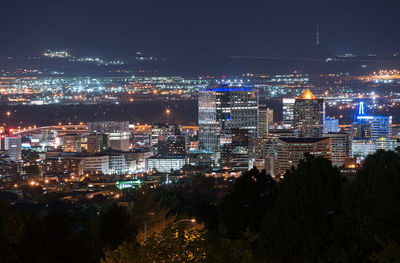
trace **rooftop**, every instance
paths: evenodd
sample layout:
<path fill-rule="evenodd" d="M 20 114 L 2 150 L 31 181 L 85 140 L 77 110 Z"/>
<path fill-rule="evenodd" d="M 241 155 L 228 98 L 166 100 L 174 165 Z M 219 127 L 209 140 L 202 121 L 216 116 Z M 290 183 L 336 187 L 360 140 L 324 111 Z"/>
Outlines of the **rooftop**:
<path fill-rule="evenodd" d="M 298 97 L 296 98 L 298 99 L 316 99 L 316 96 L 308 89 L 307 89 Z"/>

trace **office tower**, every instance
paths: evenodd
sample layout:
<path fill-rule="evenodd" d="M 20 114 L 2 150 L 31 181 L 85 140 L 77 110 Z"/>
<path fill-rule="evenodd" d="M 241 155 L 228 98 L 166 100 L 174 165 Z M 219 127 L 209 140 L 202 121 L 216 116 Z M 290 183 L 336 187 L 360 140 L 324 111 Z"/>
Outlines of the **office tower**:
<path fill-rule="evenodd" d="M 63 151 L 66 152 L 81 152 L 82 149 L 81 144 L 81 139 L 82 139 L 81 135 L 73 134 L 69 135 L 65 135 L 61 138 L 63 138 Z"/>
<path fill-rule="evenodd" d="M 370 123 L 366 121 L 360 120 L 361 121 L 353 122 L 351 125 L 351 133 L 353 138 L 359 138 L 357 139 L 366 138 L 371 138 L 371 125 Z"/>
<path fill-rule="evenodd" d="M 338 119 L 335 119 L 330 117 L 326 117 L 325 119 L 324 126 L 324 133 L 337 133 L 339 128 L 339 123 Z"/>
<path fill-rule="evenodd" d="M 157 145 L 159 141 L 165 140 L 169 137 L 181 134 L 181 127 L 175 124 L 168 124 L 158 123 L 160 124 L 156 124 L 152 125 L 151 130 L 151 146 L 155 146 Z"/>
<path fill-rule="evenodd" d="M 107 134 L 109 137 L 110 148 L 114 150 L 125 151 L 129 151 L 130 145 L 129 141 L 130 137 L 129 128 L 129 121 L 105 121 L 103 122 L 88 122 L 88 132 L 91 133 Z"/>
<path fill-rule="evenodd" d="M 294 128 L 294 107 L 295 99 L 289 98 L 284 98 L 283 101 L 283 127 L 286 129 L 290 129 Z"/>
<path fill-rule="evenodd" d="M 305 158 L 304 156 L 305 152 L 315 156 L 321 156 L 331 161 L 332 155 L 332 147 L 331 138 L 277 138 L 277 156 L 278 172 L 281 176 L 289 169 L 293 166 L 297 166 L 300 160 Z"/>
<path fill-rule="evenodd" d="M 130 133 L 128 132 L 109 132 L 111 133 L 106 133 L 109 137 L 109 145 L 112 150 L 123 151 L 129 151 L 130 147 L 129 138 L 130 140 Z"/>
<path fill-rule="evenodd" d="M 107 134 L 88 134 L 87 136 L 86 134 L 87 144 L 87 152 L 91 153 L 95 153 L 103 151 L 108 149 L 110 143 L 109 142 L 109 135 Z"/>
<path fill-rule="evenodd" d="M 295 99 L 294 110 L 294 126 L 298 131 L 299 137 L 314 138 L 318 138 L 322 137 L 324 125 L 325 117 L 325 104 L 323 98 L 317 98 L 312 94 L 310 90 L 306 89 L 300 96 Z"/>
<path fill-rule="evenodd" d="M 222 168 L 228 169 L 234 171 L 247 171 L 249 168 L 249 159 L 251 158 L 249 148 L 250 150 L 250 140 L 249 135 L 247 130 L 241 129 L 232 129 L 228 130 L 225 130 L 221 136 L 221 153 L 220 164 Z"/>
<path fill-rule="evenodd" d="M 270 125 L 273 125 L 273 110 L 268 108 L 265 104 L 259 105 L 258 116 L 258 135 L 260 138 L 264 138 L 268 136 L 268 133 Z"/>
<path fill-rule="evenodd" d="M 12 135 L 6 135 L 5 138 L 5 150 L 9 151 L 8 152 L 9 157 L 11 161 L 20 161 L 22 158 L 21 151 L 22 153 L 21 138 L 20 136 Z"/>
<path fill-rule="evenodd" d="M 388 116 L 376 115 L 372 117 L 371 128 L 371 138 L 377 140 L 382 137 L 389 139 L 391 136 L 392 116 Z"/>
<path fill-rule="evenodd" d="M 172 136 L 158 142 L 157 147 L 157 154 L 163 156 L 179 155 L 183 156 L 188 152 L 189 140 L 189 136 L 178 135 L 176 136 Z"/>
<path fill-rule="evenodd" d="M 247 130 L 250 136 L 254 138 L 258 137 L 258 108 L 259 102 L 258 95 L 258 91 L 255 89 L 243 87 L 231 87 L 227 85 L 221 85 L 220 87 L 201 90 L 198 97 L 199 115 L 199 145 L 200 149 L 215 151 L 218 149 L 218 141 L 221 131 L 229 129 L 243 129 Z"/>
<path fill-rule="evenodd" d="M 229 92 L 230 96 L 230 105 L 231 111 L 230 116 L 230 120 L 227 121 L 225 129 L 244 129 L 248 131 L 249 136 L 256 138 L 258 137 L 258 131 L 257 127 L 258 123 L 258 114 L 259 102 L 258 91 L 254 89 L 244 88 L 230 88 L 228 92 Z M 220 96 L 224 96 L 227 91 L 223 90 L 222 92 L 219 91 Z"/>
<path fill-rule="evenodd" d="M 326 133 L 322 136 L 326 138 L 331 138 L 332 146 L 332 165 L 335 166 L 339 167 L 343 165 L 344 165 L 345 161 L 346 158 L 350 157 L 351 153 L 351 134 L 345 133 L 333 132 L 329 132 L 331 133 Z"/>
<path fill-rule="evenodd" d="M 214 91 L 208 90 L 201 90 L 198 95 L 198 113 L 199 135 L 199 149 L 203 150 L 212 151 L 216 151 L 218 144 L 218 135 L 220 128 L 218 127 L 216 111 L 216 95 Z"/>
<path fill-rule="evenodd" d="M 355 121 L 352 125 L 352 133 L 355 138 L 370 138 L 376 140 L 382 137 L 389 139 L 391 136 L 392 116 L 374 115 L 366 115 L 364 108 L 364 103 L 360 102 L 359 106 L 358 115 L 356 115 Z"/>

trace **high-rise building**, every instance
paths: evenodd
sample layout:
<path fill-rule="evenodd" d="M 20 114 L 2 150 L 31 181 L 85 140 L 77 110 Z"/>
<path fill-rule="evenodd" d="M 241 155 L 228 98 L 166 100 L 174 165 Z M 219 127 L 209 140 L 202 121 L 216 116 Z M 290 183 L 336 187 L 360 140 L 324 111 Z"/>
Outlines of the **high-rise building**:
<path fill-rule="evenodd" d="M 329 160 L 333 159 L 332 158 L 332 147 L 331 138 L 277 138 L 277 153 L 278 173 L 282 175 L 289 169 L 293 166 L 297 166 L 300 160 L 304 158 L 305 152 L 315 156 L 321 156 Z"/>
<path fill-rule="evenodd" d="M 345 159 L 351 156 L 351 134 L 345 133 L 333 132 L 329 132 L 331 133 L 325 133 L 323 136 L 326 138 L 331 138 L 332 146 L 332 165 L 335 166 L 339 167 L 345 164 Z"/>
<path fill-rule="evenodd" d="M 181 127 L 175 124 L 169 124 L 160 123 L 152 125 L 151 130 L 151 146 L 156 146 L 160 140 L 161 141 L 165 140 L 169 137 L 181 134 Z"/>
<path fill-rule="evenodd" d="M 130 140 L 130 133 L 128 132 L 111 132 L 106 134 L 109 136 L 109 145 L 111 149 L 121 151 L 129 151 L 130 147 L 129 138 Z"/>
<path fill-rule="evenodd" d="M 258 116 L 258 137 L 263 138 L 267 137 L 270 125 L 273 125 L 273 110 L 269 108 L 268 108 L 265 104 L 259 105 Z"/>
<path fill-rule="evenodd" d="M 198 113 L 199 135 L 199 148 L 203 150 L 214 151 L 217 149 L 218 143 L 218 136 L 220 129 L 218 125 L 216 111 L 217 107 L 216 94 L 213 90 L 201 90 L 198 95 Z"/>
<path fill-rule="evenodd" d="M 255 138 L 258 137 L 258 131 L 257 127 L 258 123 L 258 114 L 259 102 L 258 91 L 254 89 L 244 88 L 232 88 L 228 91 L 230 95 L 230 107 L 231 109 L 230 120 L 228 120 L 225 128 L 230 129 L 245 129 L 251 137 Z M 223 96 L 224 96 L 227 91 L 217 92 Z"/>
<path fill-rule="evenodd" d="M 318 138 L 322 137 L 323 133 L 324 124 L 325 118 L 325 104 L 323 98 L 316 98 L 308 88 L 300 96 L 295 99 L 294 110 L 294 126 L 298 131 L 299 137 L 314 138 Z"/>
<path fill-rule="evenodd" d="M 375 115 L 372 120 L 371 127 L 371 138 L 377 140 L 382 137 L 389 139 L 391 136 L 392 116 L 389 116 Z"/>
<path fill-rule="evenodd" d="M 176 136 L 172 136 L 163 140 L 159 141 L 157 145 L 157 154 L 160 155 L 164 156 L 173 155 L 179 155 L 183 156 L 188 152 L 189 142 L 189 136 L 178 135 Z"/>
<path fill-rule="evenodd" d="M 250 143 L 249 136 L 247 130 L 241 129 L 231 129 L 223 132 L 223 137 L 221 137 L 221 153 L 220 164 L 222 168 L 227 168 L 234 171 L 245 171 L 249 169 L 250 149 Z"/>
<path fill-rule="evenodd" d="M 392 116 L 376 115 L 366 115 L 366 111 L 364 109 L 364 103 L 360 101 L 359 106 L 358 114 L 355 118 L 355 122 L 352 125 L 352 131 L 353 137 L 358 138 L 370 138 L 376 140 L 382 137 L 389 139 L 391 136 Z"/>
<path fill-rule="evenodd" d="M 125 151 L 129 151 L 130 147 L 129 138 L 130 140 L 129 125 L 129 121 L 105 121 L 103 122 L 88 122 L 88 132 L 91 133 L 107 134 L 109 137 L 109 143 L 110 143 L 109 147 L 114 150 Z"/>
<path fill-rule="evenodd" d="M 109 135 L 107 134 L 88 134 L 87 136 L 86 134 L 87 144 L 87 152 L 91 153 L 95 153 L 103 151 L 108 149 L 109 145 L 110 145 L 109 140 Z"/>
<path fill-rule="evenodd" d="M 283 101 L 283 127 L 286 129 L 293 129 L 294 127 L 294 107 L 295 99 L 291 98 L 284 98 Z"/>
<path fill-rule="evenodd" d="M 207 150 L 216 151 L 218 148 L 218 142 L 221 131 L 228 129 L 243 129 L 247 130 L 250 136 L 254 138 L 258 136 L 258 113 L 259 101 L 258 92 L 256 89 L 244 87 L 231 87 L 225 84 L 215 88 L 210 88 L 200 91 L 198 96 L 199 116 L 199 148 Z"/>
<path fill-rule="evenodd" d="M 6 135 L 5 140 L 5 150 L 7 150 L 11 161 L 20 161 L 22 158 L 21 151 L 22 153 L 21 138 L 20 136 L 12 135 Z"/>
<path fill-rule="evenodd" d="M 82 147 L 81 146 L 81 142 L 82 136 L 77 134 L 72 134 L 68 135 L 65 135 L 61 138 L 63 138 L 63 151 L 68 152 L 81 152 Z"/>

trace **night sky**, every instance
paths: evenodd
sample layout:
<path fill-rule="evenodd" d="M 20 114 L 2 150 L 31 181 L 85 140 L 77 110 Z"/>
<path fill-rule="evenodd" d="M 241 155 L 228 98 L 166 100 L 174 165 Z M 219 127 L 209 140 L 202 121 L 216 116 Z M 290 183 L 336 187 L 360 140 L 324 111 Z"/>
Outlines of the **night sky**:
<path fill-rule="evenodd" d="M 46 49 L 70 49 L 76 54 L 109 57 L 123 57 L 134 56 L 138 49 L 148 55 L 170 58 L 177 57 L 191 57 L 199 59 L 215 56 L 242 55 L 247 56 L 303 56 L 302 51 L 315 44 L 315 26 L 319 23 L 321 45 L 335 55 L 346 53 L 365 55 L 371 52 L 384 55 L 390 55 L 400 50 L 400 0 L 374 1 L 370 0 L 358 1 L 341 0 L 331 1 L 312 1 L 285 0 L 273 1 L 206 0 L 200 1 L 184 0 L 146 0 L 138 1 L 106 0 L 88 1 L 84 0 L 50 1 L 17 0 L 15 1 L 2 1 L 0 20 L 0 56 L 31 56 L 38 55 Z"/>

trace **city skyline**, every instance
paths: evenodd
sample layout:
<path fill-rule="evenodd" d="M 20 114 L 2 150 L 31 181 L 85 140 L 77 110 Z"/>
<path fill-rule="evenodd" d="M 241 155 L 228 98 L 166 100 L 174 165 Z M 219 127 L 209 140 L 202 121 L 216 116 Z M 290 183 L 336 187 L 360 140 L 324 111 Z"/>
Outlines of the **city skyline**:
<path fill-rule="evenodd" d="M 2 3 L 0 21 L 0 190 L 0 262 L 59 263 L 140 263 L 173 262 L 179 263 L 344 262 L 384 263 L 400 261 L 400 46 L 399 1 L 354 0 L 322 1 L 313 0 L 249 1 L 120 0 L 110 1 L 103 0 L 37 1 L 20 0 Z"/>

